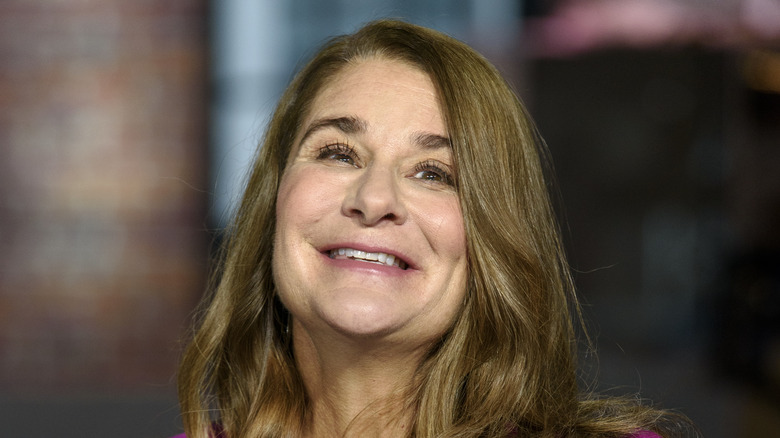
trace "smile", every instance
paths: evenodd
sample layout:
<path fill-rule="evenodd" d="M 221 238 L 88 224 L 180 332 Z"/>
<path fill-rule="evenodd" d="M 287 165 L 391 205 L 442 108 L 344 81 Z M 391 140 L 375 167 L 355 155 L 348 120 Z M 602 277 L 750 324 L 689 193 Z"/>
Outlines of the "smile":
<path fill-rule="evenodd" d="M 357 250 L 350 248 L 337 248 L 329 251 L 329 257 L 333 259 L 350 259 L 374 263 L 390 266 L 394 266 L 404 270 L 408 267 L 407 263 L 393 255 L 380 252 L 368 252 Z"/>

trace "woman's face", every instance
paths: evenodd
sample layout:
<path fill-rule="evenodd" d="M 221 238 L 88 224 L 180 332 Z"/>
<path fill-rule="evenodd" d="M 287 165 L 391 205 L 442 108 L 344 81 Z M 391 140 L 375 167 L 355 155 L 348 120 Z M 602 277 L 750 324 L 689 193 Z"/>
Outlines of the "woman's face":
<path fill-rule="evenodd" d="M 454 163 L 434 86 L 426 74 L 401 62 L 376 59 L 347 66 L 320 91 L 297 137 L 278 191 L 277 224 L 273 262 L 274 277 L 282 303 L 310 335 L 334 331 L 351 336 L 387 337 L 425 343 L 446 331 L 463 302 L 467 272 L 467 262 L 464 226 L 454 182 Z"/>

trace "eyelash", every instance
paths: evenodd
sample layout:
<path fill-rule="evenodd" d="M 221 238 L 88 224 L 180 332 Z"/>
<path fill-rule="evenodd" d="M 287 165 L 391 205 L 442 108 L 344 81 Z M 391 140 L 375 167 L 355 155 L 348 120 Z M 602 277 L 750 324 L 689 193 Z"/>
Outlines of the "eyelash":
<path fill-rule="evenodd" d="M 354 166 L 358 166 L 357 154 L 352 146 L 344 143 L 332 143 L 324 146 L 318 151 L 317 160 L 323 160 L 330 159 L 348 164 Z M 454 187 L 454 180 L 451 174 L 442 166 L 434 160 L 427 160 L 417 164 L 414 169 L 414 175 L 424 172 L 431 172 L 436 174 L 440 179 L 439 181 L 422 178 L 418 178 L 429 183 L 439 183 Z M 349 159 L 348 163 L 345 159 Z"/>
<path fill-rule="evenodd" d="M 434 181 L 423 179 L 428 182 L 438 182 L 450 186 L 454 186 L 454 181 L 452 177 L 449 172 L 444 169 L 441 165 L 434 161 L 430 160 L 425 161 L 417 164 L 414 169 L 415 175 L 422 172 L 432 172 L 437 174 L 441 179 L 441 181 Z"/>
<path fill-rule="evenodd" d="M 357 156 L 354 150 L 350 145 L 342 143 L 334 143 L 326 145 L 320 149 L 316 159 L 322 160 L 327 159 L 334 159 L 346 163 L 343 159 L 335 158 L 333 156 L 341 156 L 352 161 L 347 164 L 356 166 Z"/>

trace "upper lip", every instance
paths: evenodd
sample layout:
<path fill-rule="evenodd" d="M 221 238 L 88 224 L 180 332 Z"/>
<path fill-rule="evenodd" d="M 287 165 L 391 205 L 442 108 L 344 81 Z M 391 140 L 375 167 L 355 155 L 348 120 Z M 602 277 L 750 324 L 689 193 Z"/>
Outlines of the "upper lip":
<path fill-rule="evenodd" d="M 319 248 L 320 252 L 328 254 L 332 250 L 342 248 L 349 248 L 366 252 L 383 253 L 394 256 L 407 264 L 407 269 L 416 269 L 416 263 L 407 255 L 399 251 L 380 246 L 351 242 L 340 242 L 338 243 L 328 244 Z"/>

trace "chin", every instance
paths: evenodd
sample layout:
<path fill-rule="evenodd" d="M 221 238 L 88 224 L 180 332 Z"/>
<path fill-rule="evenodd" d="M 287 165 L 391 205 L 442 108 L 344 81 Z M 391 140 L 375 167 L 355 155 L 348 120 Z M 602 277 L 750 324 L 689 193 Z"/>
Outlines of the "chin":
<path fill-rule="evenodd" d="M 327 312 L 328 314 L 322 315 L 325 322 L 335 330 L 344 335 L 362 338 L 371 338 L 384 337 L 397 331 L 403 327 L 404 319 L 398 315 L 391 312 L 387 312 L 387 306 L 382 306 L 353 303 L 352 305 L 347 304 L 339 307 L 336 312 Z"/>

